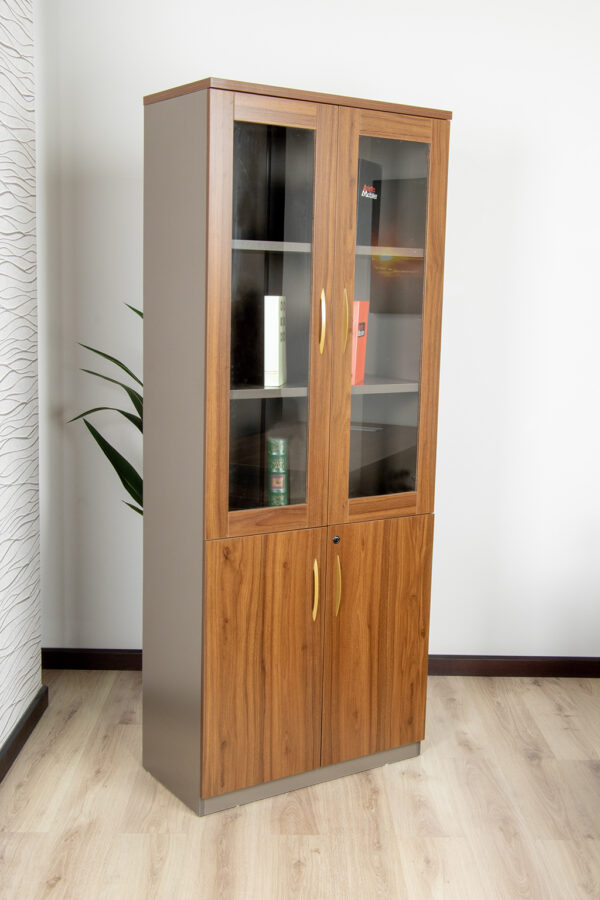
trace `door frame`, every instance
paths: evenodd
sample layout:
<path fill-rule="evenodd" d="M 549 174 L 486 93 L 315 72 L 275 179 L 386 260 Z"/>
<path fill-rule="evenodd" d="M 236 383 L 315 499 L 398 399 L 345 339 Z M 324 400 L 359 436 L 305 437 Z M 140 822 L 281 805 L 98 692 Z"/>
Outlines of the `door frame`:
<path fill-rule="evenodd" d="M 433 512 L 438 396 L 449 131 L 449 121 L 411 117 L 390 113 L 348 108 L 339 108 L 336 224 L 336 253 L 334 291 L 334 339 L 331 401 L 328 523 L 342 523 L 420 514 Z M 354 282 L 358 156 L 358 142 L 361 134 L 399 140 L 424 142 L 430 145 L 422 332 L 417 461 L 417 490 L 412 492 L 355 498 L 349 498 L 351 395 L 352 317 L 347 313 L 349 298 L 353 297 Z"/>
<path fill-rule="evenodd" d="M 209 137 L 207 239 L 206 329 L 205 480 L 205 538 L 211 539 L 319 526 L 325 522 L 327 510 L 327 463 L 329 451 L 329 411 L 331 368 L 331 333 L 335 226 L 336 142 L 338 109 L 334 106 L 304 101 L 211 89 L 209 93 Z M 308 379 L 306 503 L 235 511 L 229 511 L 229 477 L 231 294 L 231 262 L 233 183 L 233 129 L 235 120 L 311 129 L 315 131 L 315 153 L 311 293 L 310 357 Z M 323 333 L 322 351 L 319 345 Z"/>

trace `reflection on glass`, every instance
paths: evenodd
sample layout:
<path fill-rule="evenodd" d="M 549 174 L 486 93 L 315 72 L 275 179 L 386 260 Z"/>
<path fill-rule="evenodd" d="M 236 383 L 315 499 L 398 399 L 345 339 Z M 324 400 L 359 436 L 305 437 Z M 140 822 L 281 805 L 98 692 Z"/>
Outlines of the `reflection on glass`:
<path fill-rule="evenodd" d="M 264 386 L 264 296 L 285 296 L 286 340 L 286 382 L 307 385 L 309 357 L 309 337 L 311 281 L 311 253 L 271 252 L 240 250 L 233 249 L 232 254 L 231 366 L 231 387 Z"/>
<path fill-rule="evenodd" d="M 274 505 L 270 479 L 269 439 L 278 439 L 286 442 L 286 477 L 287 499 L 290 504 L 301 503 L 305 500 L 306 476 L 307 396 L 294 398 L 245 399 L 232 399 L 230 407 L 231 416 L 229 506 L 231 510 L 256 508 Z"/>
<path fill-rule="evenodd" d="M 429 150 L 428 144 L 360 136 L 359 152 L 353 329 L 352 399 L 350 445 L 350 498 L 416 491 L 418 417 Z"/>
<path fill-rule="evenodd" d="M 236 121 L 234 129 L 234 170 L 232 255 L 230 457 L 229 509 L 234 510 L 306 502 L 307 429 L 314 162 L 314 133 L 309 130 Z M 286 470 L 270 482 L 268 441 L 278 437 L 286 451 Z M 283 490 L 280 475 L 285 475 Z"/>
<path fill-rule="evenodd" d="M 416 448 L 418 405 L 418 394 L 414 392 L 405 394 L 365 394 L 352 397 L 351 415 L 350 496 L 355 497 L 414 491 L 416 484 Z"/>

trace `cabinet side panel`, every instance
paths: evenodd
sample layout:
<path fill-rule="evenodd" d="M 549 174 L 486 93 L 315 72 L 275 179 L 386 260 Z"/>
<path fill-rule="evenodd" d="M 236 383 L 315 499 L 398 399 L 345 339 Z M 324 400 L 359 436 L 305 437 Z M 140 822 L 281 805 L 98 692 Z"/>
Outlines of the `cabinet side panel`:
<path fill-rule="evenodd" d="M 144 274 L 144 508 L 143 765 L 187 804 L 198 810 L 200 791 L 202 598 L 203 576 L 205 269 L 207 154 L 207 92 L 199 92 L 145 107 Z"/>

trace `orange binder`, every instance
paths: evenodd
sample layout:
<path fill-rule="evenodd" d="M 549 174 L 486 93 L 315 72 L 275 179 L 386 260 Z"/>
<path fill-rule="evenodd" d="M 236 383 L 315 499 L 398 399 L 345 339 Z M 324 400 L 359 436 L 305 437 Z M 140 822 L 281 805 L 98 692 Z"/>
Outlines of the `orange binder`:
<path fill-rule="evenodd" d="M 367 333 L 369 306 L 369 301 L 354 301 L 353 306 L 352 351 L 352 372 L 351 385 L 364 384 Z"/>

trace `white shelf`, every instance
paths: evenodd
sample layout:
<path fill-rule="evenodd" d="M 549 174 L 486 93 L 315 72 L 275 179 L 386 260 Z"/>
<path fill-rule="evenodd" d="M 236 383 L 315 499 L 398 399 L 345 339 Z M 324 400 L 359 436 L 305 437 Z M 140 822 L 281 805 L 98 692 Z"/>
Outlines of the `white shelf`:
<path fill-rule="evenodd" d="M 279 387 L 266 387 L 258 385 L 240 388 L 232 388 L 230 391 L 230 399 L 246 400 L 282 398 L 307 397 L 308 392 L 308 388 L 304 386 L 292 384 L 285 384 Z"/>
<path fill-rule="evenodd" d="M 309 393 L 306 386 L 288 383 L 279 387 L 266 387 L 258 385 L 230 389 L 230 400 L 247 400 L 306 397 Z M 351 389 L 353 395 L 405 393 L 417 393 L 419 389 L 419 383 L 414 381 L 399 379 L 392 379 L 374 376 L 365 376 L 365 384 L 353 385 Z"/>
<path fill-rule="evenodd" d="M 252 240 L 232 239 L 232 249 L 237 250 L 244 250 L 268 252 L 287 252 L 310 253 L 312 248 L 311 243 L 280 241 L 270 241 Z"/>
<path fill-rule="evenodd" d="M 388 247 L 361 245 L 357 245 L 355 250 L 356 256 L 384 256 L 408 258 L 424 258 L 424 249 L 420 248 L 392 247 Z"/>
<path fill-rule="evenodd" d="M 365 376 L 365 383 L 351 386 L 352 395 L 369 394 L 410 393 L 417 393 L 419 390 L 419 383 L 413 381 L 401 379 L 392 379 L 375 376 Z"/>

